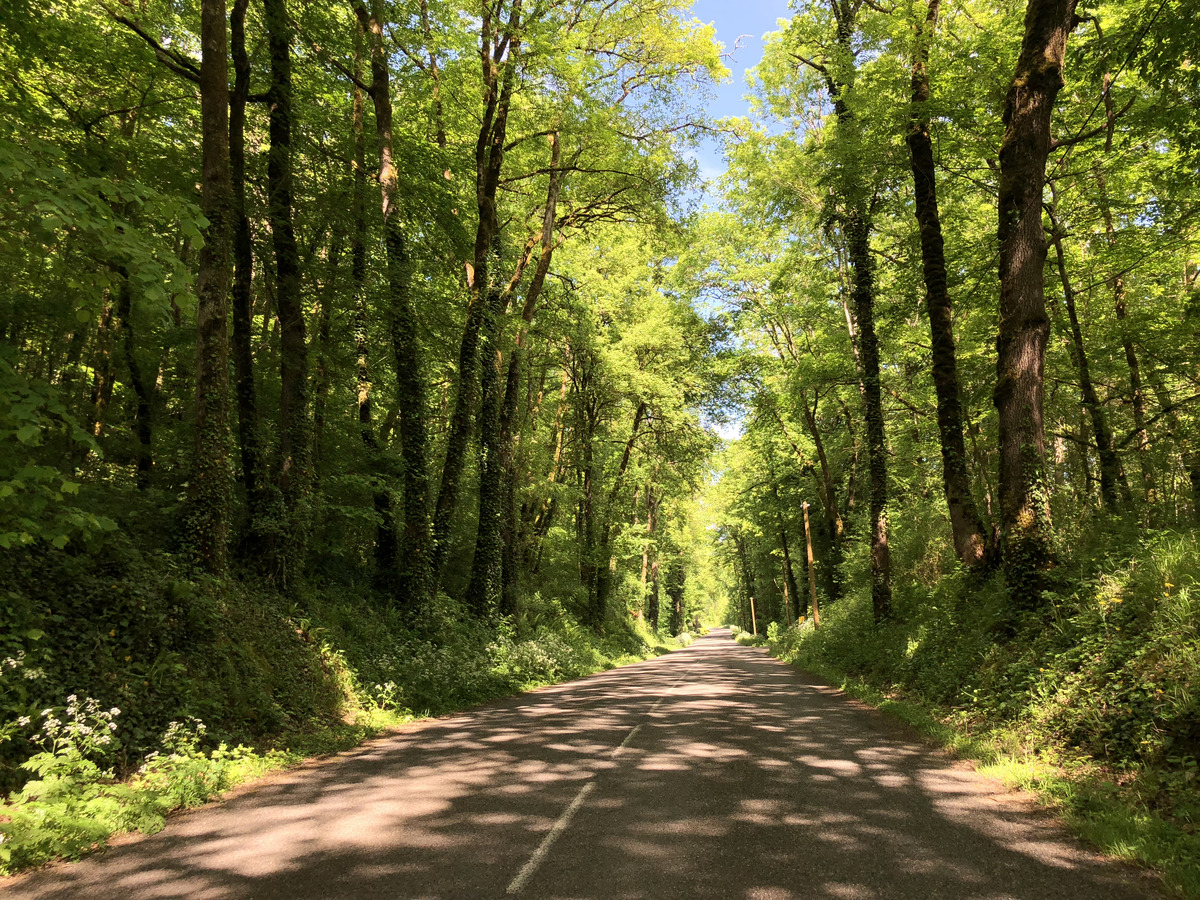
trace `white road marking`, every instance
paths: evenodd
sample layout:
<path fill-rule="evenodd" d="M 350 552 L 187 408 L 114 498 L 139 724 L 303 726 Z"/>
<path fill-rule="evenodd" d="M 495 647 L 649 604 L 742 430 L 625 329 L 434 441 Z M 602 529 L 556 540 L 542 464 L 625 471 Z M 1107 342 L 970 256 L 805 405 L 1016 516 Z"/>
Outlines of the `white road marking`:
<path fill-rule="evenodd" d="M 554 844 L 567 828 L 575 815 L 595 786 L 595 781 L 589 781 L 581 787 L 580 791 L 555 823 L 527 862 L 509 884 L 506 890 L 506 895 L 514 895 L 521 892 L 536 872 Z M 691 672 L 687 671 L 681 674 L 650 708 L 649 713 L 653 712 Z M 615 758 L 627 747 L 642 727 L 640 723 L 632 728 L 620 745 L 613 750 L 612 755 Z"/>
<path fill-rule="evenodd" d="M 663 695 L 659 697 L 649 709 L 648 714 L 652 714 L 659 705 L 668 697 L 670 693 L 676 687 L 688 676 L 689 672 L 684 672 L 679 678 L 674 681 Z"/>
<path fill-rule="evenodd" d="M 624 748 L 629 744 L 637 733 L 643 726 L 639 724 L 633 728 L 622 742 L 612 753 L 613 758 L 619 755 Z"/>
<path fill-rule="evenodd" d="M 571 803 L 562 814 L 530 858 L 507 887 L 506 894 L 511 895 L 519 893 L 535 873 L 553 845 L 569 825 L 574 816 L 595 786 L 594 781 L 589 781 L 584 785 Z"/>

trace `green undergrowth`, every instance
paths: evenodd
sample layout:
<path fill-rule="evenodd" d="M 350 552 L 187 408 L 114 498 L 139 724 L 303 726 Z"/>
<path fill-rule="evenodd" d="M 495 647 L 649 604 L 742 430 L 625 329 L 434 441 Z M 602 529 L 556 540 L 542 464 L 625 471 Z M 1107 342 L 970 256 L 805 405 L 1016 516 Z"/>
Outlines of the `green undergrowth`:
<path fill-rule="evenodd" d="M 405 617 L 371 592 L 344 586 L 310 587 L 286 597 L 262 583 L 189 579 L 168 555 L 145 555 L 117 542 L 103 556 L 55 554 L 0 563 L 0 783 L 0 874 L 10 874 L 56 858 L 76 858 L 123 831 L 157 832 L 171 810 L 200 805 L 238 784 L 314 756 L 338 752 L 415 718 L 463 709 L 493 699 L 650 657 L 688 643 L 691 635 L 662 639 L 614 616 L 601 635 L 581 626 L 561 602 L 534 594 L 523 599 L 519 617 L 480 621 L 443 594 L 416 617 Z"/>
<path fill-rule="evenodd" d="M 1013 616 L 999 576 L 980 582 L 958 573 L 923 582 L 917 576 L 896 583 L 893 620 L 878 628 L 872 622 L 869 588 L 822 607 L 822 628 L 775 631 L 769 644 L 774 655 L 820 676 L 905 722 L 960 756 L 978 761 L 984 771 L 1035 793 L 1083 837 L 1105 853 L 1156 869 L 1179 897 L 1200 898 L 1200 798 L 1196 775 L 1200 746 L 1200 547 L 1196 532 L 1139 531 L 1114 523 L 1084 544 L 1067 547 L 1042 611 Z"/>
<path fill-rule="evenodd" d="M 729 627 L 731 635 L 737 644 L 744 646 L 766 646 L 768 643 L 767 638 L 742 629 L 738 626 L 732 624 L 726 627 Z M 778 633 L 777 627 L 775 632 Z"/>

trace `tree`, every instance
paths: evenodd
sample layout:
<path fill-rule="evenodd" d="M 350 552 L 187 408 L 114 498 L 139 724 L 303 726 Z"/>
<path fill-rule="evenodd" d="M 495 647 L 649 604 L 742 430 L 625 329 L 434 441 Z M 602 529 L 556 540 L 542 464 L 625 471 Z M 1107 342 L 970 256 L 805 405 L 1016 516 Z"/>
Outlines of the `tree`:
<path fill-rule="evenodd" d="M 999 503 L 1004 570 L 1015 605 L 1030 608 L 1040 605 L 1043 576 L 1052 559 L 1044 426 L 1045 353 L 1050 324 L 1045 309 L 1043 271 L 1047 248 L 1042 221 L 1042 205 L 1047 161 L 1051 148 L 1051 120 L 1056 97 L 1063 84 L 1063 66 L 1067 37 L 1074 23 L 1075 0 L 1029 0 L 1025 15 L 1025 30 L 1020 53 L 1004 104 L 1004 134 L 999 156 L 999 229 L 1000 315 L 997 342 L 997 379 L 993 397 L 999 416 Z"/>
<path fill-rule="evenodd" d="M 195 419 L 195 449 L 188 493 L 187 534 L 199 566 L 214 574 L 225 573 L 230 511 L 228 342 L 227 337 L 227 313 L 230 276 L 230 235 L 233 206 L 229 162 L 228 68 L 225 0 L 201 0 L 201 61 L 199 75 L 202 130 L 202 159 L 201 164 L 202 208 L 208 224 L 200 254 L 197 278 L 197 321 Z"/>
<path fill-rule="evenodd" d="M 934 156 L 927 105 L 930 99 L 929 44 L 938 21 L 941 0 L 930 0 L 924 21 L 916 23 L 912 70 L 911 126 L 907 137 L 914 183 L 915 211 L 920 230 L 922 262 L 931 337 L 932 373 L 937 395 L 937 415 L 942 457 L 944 490 L 948 507 L 956 552 L 961 562 L 971 568 L 983 568 L 992 562 L 989 543 L 971 492 L 964 438 L 951 300 L 948 292 L 944 243 L 938 206 Z"/>

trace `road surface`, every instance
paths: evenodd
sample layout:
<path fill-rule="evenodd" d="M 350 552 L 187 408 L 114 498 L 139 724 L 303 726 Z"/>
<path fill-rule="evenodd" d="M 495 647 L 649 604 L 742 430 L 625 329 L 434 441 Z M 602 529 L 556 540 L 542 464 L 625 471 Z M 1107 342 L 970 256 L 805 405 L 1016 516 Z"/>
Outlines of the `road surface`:
<path fill-rule="evenodd" d="M 173 818 L 161 834 L 133 840 L 77 864 L 60 866 L 0 884 L 5 900 L 159 900 L 335 900 L 500 898 L 830 900 L 889 898 L 920 900 L 1124 900 L 1161 896 L 1153 879 L 1085 852 L 1030 803 L 913 739 L 899 727 L 839 692 L 718 631 L 668 656 L 497 702 L 458 716 L 425 722 L 338 756 L 291 771 L 217 805 Z"/>

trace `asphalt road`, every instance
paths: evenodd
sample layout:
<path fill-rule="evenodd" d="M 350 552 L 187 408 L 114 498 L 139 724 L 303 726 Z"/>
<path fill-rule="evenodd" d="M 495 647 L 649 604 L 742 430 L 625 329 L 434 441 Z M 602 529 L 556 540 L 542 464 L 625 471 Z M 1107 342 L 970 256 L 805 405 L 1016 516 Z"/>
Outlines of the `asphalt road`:
<path fill-rule="evenodd" d="M 159 835 L 128 841 L 88 860 L 0 883 L 0 896 L 14 900 L 156 900 L 162 898 L 265 900 L 540 898 L 663 900 L 667 898 L 745 898 L 751 900 L 850 900 L 854 898 L 1021 900 L 1121 900 L 1161 896 L 1153 879 L 1085 852 L 1028 801 L 918 742 L 885 718 L 757 650 L 737 646 L 725 632 L 716 632 L 677 653 L 418 725 L 325 761 L 301 767 L 213 806 L 173 818 Z"/>

